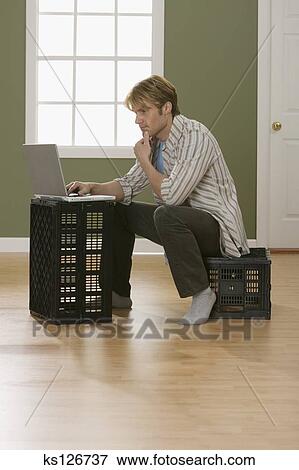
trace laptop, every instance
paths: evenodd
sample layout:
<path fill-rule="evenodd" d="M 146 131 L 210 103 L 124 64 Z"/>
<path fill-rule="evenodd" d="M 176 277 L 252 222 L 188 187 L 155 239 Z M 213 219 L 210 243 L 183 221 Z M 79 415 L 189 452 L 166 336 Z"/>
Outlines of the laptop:
<path fill-rule="evenodd" d="M 115 196 L 105 195 L 89 195 L 81 196 L 74 194 L 68 195 L 66 188 L 59 157 L 58 149 L 56 144 L 23 144 L 23 148 L 24 156 L 28 165 L 29 173 L 31 180 L 34 196 L 38 198 L 49 198 L 57 200 L 70 202 L 81 201 L 95 201 L 116 200 Z"/>

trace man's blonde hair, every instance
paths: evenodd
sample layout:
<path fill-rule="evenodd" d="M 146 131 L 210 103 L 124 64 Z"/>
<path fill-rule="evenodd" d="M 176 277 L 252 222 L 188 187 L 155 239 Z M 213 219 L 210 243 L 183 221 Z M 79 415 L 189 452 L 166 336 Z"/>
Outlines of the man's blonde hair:
<path fill-rule="evenodd" d="M 161 110 L 162 106 L 167 102 L 172 103 L 172 115 L 173 117 L 180 114 L 177 102 L 177 95 L 175 87 L 165 78 L 157 75 L 153 75 L 137 83 L 128 94 L 125 100 L 125 104 L 129 110 L 133 110 L 134 107 L 148 103 L 154 104 L 156 106 Z"/>

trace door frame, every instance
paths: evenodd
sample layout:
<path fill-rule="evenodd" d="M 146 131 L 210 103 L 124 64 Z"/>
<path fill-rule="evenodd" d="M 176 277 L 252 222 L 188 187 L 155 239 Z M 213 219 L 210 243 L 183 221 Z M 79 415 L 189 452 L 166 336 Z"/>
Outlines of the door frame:
<path fill-rule="evenodd" d="M 258 62 L 257 99 L 257 191 L 256 224 L 256 238 L 257 246 L 263 246 L 268 247 L 269 243 L 270 209 L 270 188 L 271 180 L 270 176 L 271 160 L 271 144 L 270 140 L 271 136 L 271 70 L 271 39 L 270 37 L 265 41 L 271 30 L 271 0 L 258 0 Z"/>

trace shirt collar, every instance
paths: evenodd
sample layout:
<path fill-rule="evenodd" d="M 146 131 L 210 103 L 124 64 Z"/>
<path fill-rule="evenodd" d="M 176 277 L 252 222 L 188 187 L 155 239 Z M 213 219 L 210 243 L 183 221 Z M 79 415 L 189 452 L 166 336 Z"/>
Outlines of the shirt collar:
<path fill-rule="evenodd" d="M 168 150 L 170 152 L 177 147 L 177 145 L 182 135 L 185 124 L 185 119 L 186 119 L 182 114 L 175 116 L 173 120 L 169 135 L 166 141 L 163 141 L 162 149 L 164 150 Z M 152 142 L 151 143 L 152 152 L 154 152 L 159 142 L 157 138 L 153 138 Z"/>
<path fill-rule="evenodd" d="M 184 127 L 184 116 L 180 115 L 178 115 L 174 117 L 171 129 L 168 138 L 165 143 L 165 148 L 169 150 L 170 150 L 176 147 L 182 135 Z"/>

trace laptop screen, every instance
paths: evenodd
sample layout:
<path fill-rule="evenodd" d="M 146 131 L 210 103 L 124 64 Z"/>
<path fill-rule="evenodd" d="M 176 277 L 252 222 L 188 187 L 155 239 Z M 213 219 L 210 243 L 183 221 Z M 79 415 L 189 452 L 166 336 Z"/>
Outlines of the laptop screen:
<path fill-rule="evenodd" d="M 31 180 L 32 190 L 33 194 L 44 194 L 49 195 L 64 196 L 68 195 L 66 189 L 58 152 L 56 144 L 23 144 L 24 155 L 28 165 L 29 175 Z"/>

